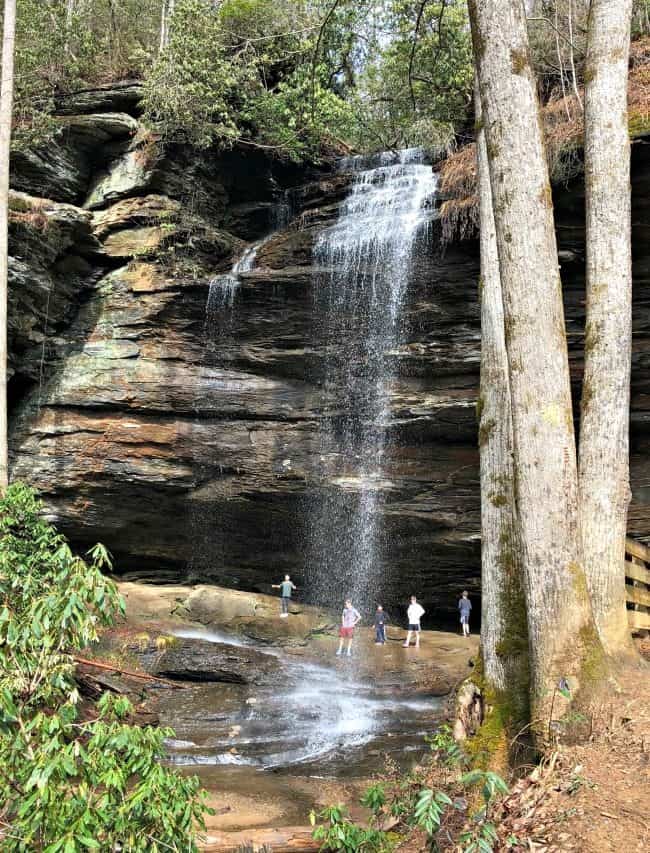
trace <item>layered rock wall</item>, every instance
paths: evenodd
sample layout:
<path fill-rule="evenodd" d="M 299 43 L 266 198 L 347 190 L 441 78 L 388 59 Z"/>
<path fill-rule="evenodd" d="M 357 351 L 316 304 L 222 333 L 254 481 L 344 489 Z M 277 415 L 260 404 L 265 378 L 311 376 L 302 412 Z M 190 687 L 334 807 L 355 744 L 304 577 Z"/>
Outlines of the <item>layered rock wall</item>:
<path fill-rule="evenodd" d="M 313 240 L 336 216 L 350 176 L 279 164 L 256 152 L 200 153 L 177 147 L 164 150 L 137 125 L 137 100 L 128 91 L 86 93 L 64 106 L 71 133 L 49 157 L 43 152 L 15 165 L 14 185 L 29 194 L 50 194 L 45 203 L 20 195 L 25 210 L 12 229 L 12 354 L 14 370 L 13 476 L 26 479 L 40 490 L 54 519 L 79 547 L 101 540 L 114 554 L 118 571 L 133 577 L 215 582 L 264 592 L 286 570 L 302 581 L 309 528 L 320 483 L 319 421 L 323 414 L 322 377 L 323 337 L 314 296 Z M 390 449 L 387 454 L 385 520 L 390 548 L 385 601 L 397 602 L 413 589 L 438 616 L 453 612 L 459 589 L 479 590 L 479 500 L 475 413 L 480 352 L 477 294 L 478 262 L 476 245 L 470 241 L 441 250 L 435 228 L 419 247 L 406 311 L 404 344 L 395 352 Z M 647 486 L 649 309 L 645 295 L 649 270 L 647 189 L 650 176 L 648 150 L 635 145 L 635 354 L 633 388 L 633 535 L 650 536 L 650 494 Z M 584 246 L 579 193 L 562 189 L 557 200 L 574 378 L 579 382 Z M 272 229 L 279 202 L 292 208 L 288 220 L 259 250 L 255 269 L 243 274 L 233 302 L 206 314 L 210 279 L 228 269 L 249 242 Z M 81 126 L 87 138 L 102 139 L 89 149 L 78 143 Z M 49 224 L 33 217 L 40 207 Z"/>

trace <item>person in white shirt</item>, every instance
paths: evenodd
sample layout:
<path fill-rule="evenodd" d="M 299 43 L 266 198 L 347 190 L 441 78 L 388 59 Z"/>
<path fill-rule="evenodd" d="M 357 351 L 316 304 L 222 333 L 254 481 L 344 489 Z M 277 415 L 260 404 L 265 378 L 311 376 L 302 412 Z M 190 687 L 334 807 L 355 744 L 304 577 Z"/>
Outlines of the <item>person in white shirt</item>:
<path fill-rule="evenodd" d="M 361 615 L 352 604 L 351 599 L 346 599 L 344 608 L 342 612 L 341 626 L 339 630 L 340 643 L 336 655 L 342 655 L 345 643 L 347 640 L 347 657 L 353 655 L 351 650 L 355 627 L 361 619 Z"/>
<path fill-rule="evenodd" d="M 409 647 L 411 639 L 413 633 L 415 637 L 415 647 L 419 649 L 420 641 L 420 621 L 425 612 L 424 608 L 418 603 L 415 596 L 411 596 L 410 600 L 410 604 L 407 610 L 408 626 L 408 631 L 404 647 Z"/>

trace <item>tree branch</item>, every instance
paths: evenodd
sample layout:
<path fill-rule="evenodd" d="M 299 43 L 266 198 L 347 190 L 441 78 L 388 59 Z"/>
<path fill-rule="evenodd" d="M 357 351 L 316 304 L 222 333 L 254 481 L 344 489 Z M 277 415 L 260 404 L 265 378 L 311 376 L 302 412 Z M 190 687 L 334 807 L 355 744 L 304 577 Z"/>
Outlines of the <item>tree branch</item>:
<path fill-rule="evenodd" d="M 323 21 L 319 29 L 317 40 L 312 56 L 311 71 L 311 118 L 313 124 L 315 113 L 315 85 L 316 67 L 322 41 L 326 29 L 328 25 L 339 5 L 340 0 L 334 0 Z"/>

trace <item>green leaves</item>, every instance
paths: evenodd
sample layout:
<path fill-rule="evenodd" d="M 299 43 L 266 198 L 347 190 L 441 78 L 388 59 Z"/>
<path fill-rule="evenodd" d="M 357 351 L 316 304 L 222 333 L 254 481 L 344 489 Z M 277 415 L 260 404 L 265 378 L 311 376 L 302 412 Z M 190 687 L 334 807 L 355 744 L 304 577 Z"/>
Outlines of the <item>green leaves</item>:
<path fill-rule="evenodd" d="M 424 829 L 428 836 L 432 836 L 437 832 L 440 827 L 441 818 L 447 806 L 453 805 L 451 799 L 443 792 L 434 792 L 432 789 L 426 788 L 421 790 L 416 801 L 414 812 L 415 824 Z"/>
<path fill-rule="evenodd" d="M 508 787 L 506 783 L 497 773 L 491 771 L 473 770 L 461 776 L 461 783 L 467 786 L 473 786 L 480 785 L 483 798 L 486 804 L 489 804 L 492 799 L 499 794 L 504 795 L 508 793 Z"/>
<path fill-rule="evenodd" d="M 372 821 L 368 828 L 350 821 L 348 809 L 339 804 L 328 807 L 317 813 L 313 811 L 310 814 L 310 822 L 314 829 L 312 834 L 314 839 L 322 842 L 321 849 L 338 853 L 389 853 L 393 846 L 387 834 L 374 826 Z M 360 803 L 372 808 L 371 803 L 376 807 L 372 809 L 376 820 L 383 803 L 379 804 L 383 797 L 382 785 L 374 785 L 366 791 Z M 319 820 L 324 822 L 317 824 Z"/>
<path fill-rule="evenodd" d="M 361 799 L 361 803 L 364 807 L 369 808 L 376 816 L 386 803 L 386 792 L 384 787 L 380 782 L 367 789 Z"/>
<path fill-rule="evenodd" d="M 195 835 L 208 809 L 197 779 L 182 777 L 159 765 L 170 730 L 130 726 L 127 721 L 133 709 L 127 697 L 104 694 L 97 704 L 98 718 L 85 722 L 80 717 L 71 653 L 96 640 L 98 624 L 108 625 L 123 605 L 114 584 L 100 573 L 101 566 L 110 567 L 110 556 L 101 545 L 90 550 L 88 563 L 73 554 L 65 540 L 41 516 L 41 505 L 33 491 L 21 484 L 13 484 L 0 503 L 0 763 L 4 771 L 0 779 L 0 803 L 13 831 L 0 841 L 0 849 L 12 853 L 41 849 L 46 851 L 113 850 L 119 844 L 124 851 L 196 850 Z"/>

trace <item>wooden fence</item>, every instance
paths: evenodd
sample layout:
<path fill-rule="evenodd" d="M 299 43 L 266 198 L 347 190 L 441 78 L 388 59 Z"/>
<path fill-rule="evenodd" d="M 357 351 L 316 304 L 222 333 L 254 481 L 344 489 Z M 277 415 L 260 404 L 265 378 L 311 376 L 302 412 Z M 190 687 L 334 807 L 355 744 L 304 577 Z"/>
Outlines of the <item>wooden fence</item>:
<path fill-rule="evenodd" d="M 639 632 L 644 633 L 650 629 L 650 547 L 630 539 L 626 539 L 625 573 L 626 579 L 626 596 L 629 624 L 634 633 Z"/>

